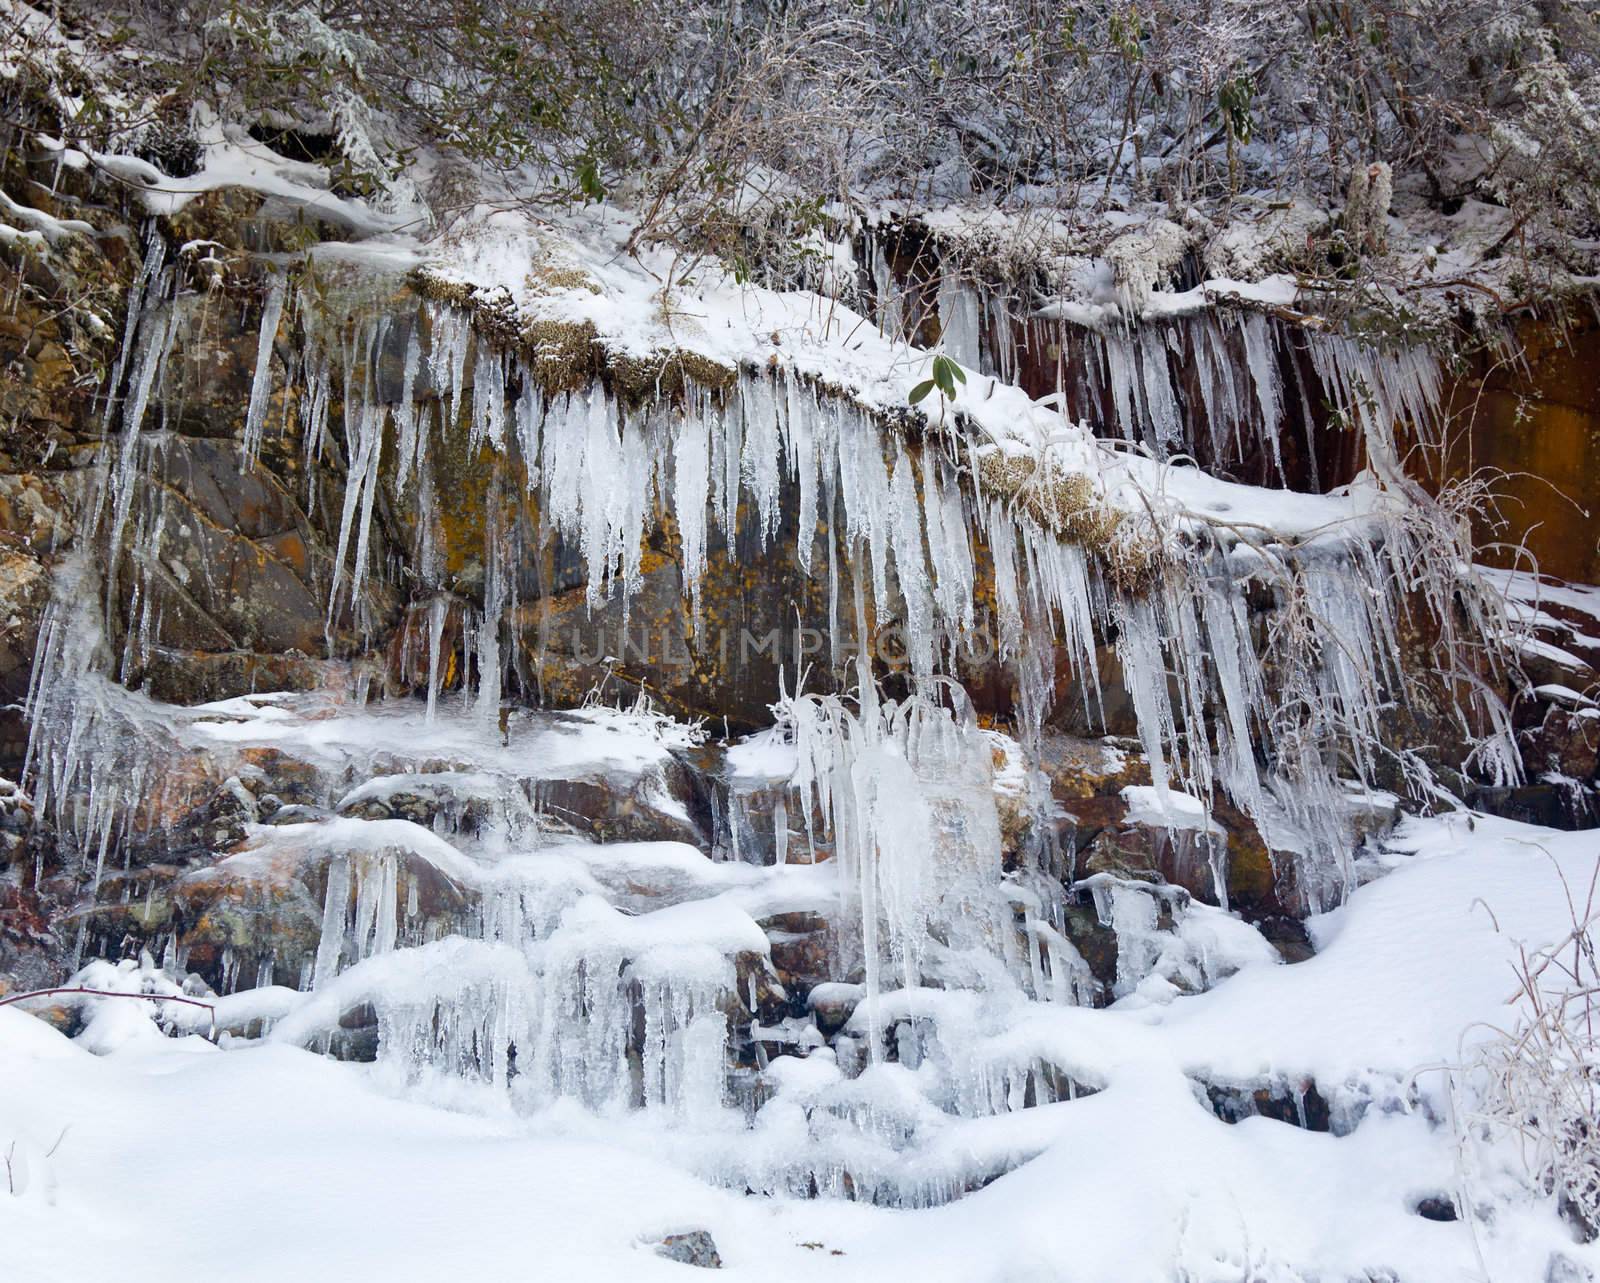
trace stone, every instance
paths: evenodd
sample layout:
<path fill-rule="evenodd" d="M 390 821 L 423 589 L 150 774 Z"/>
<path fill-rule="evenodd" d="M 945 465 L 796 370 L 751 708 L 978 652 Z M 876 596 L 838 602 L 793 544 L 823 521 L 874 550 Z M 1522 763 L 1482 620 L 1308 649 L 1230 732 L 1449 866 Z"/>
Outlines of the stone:
<path fill-rule="evenodd" d="M 818 1031 L 826 1038 L 832 1038 L 846 1026 L 864 995 L 864 985 L 839 982 L 825 982 L 813 986 L 806 998 L 807 1006 L 814 1018 Z"/>
<path fill-rule="evenodd" d="M 1221 888 L 1217 886 L 1212 859 L 1227 861 L 1228 837 L 1222 830 L 1205 831 L 1188 828 L 1168 828 L 1155 824 L 1126 822 L 1104 826 L 1079 853 L 1079 877 L 1107 871 L 1122 877 L 1149 875 L 1185 888 L 1196 897 L 1213 904 L 1221 903 Z"/>
<path fill-rule="evenodd" d="M 722 1260 L 712 1237 L 708 1231 L 696 1229 L 667 1235 L 656 1246 L 656 1254 L 672 1261 L 699 1268 L 722 1269 Z"/>
<path fill-rule="evenodd" d="M 1134 746 L 1113 737 L 1097 739 L 1048 734 L 1042 738 L 1040 767 L 1064 816 L 1060 834 L 1062 849 L 1072 855 L 1071 874 L 1075 878 L 1098 872 L 1151 876 L 1180 887 L 1209 904 L 1221 902 L 1212 869 L 1212 852 L 1220 846 L 1225 853 L 1228 906 L 1253 921 L 1262 916 L 1305 913 L 1292 879 L 1293 860 L 1278 858 L 1265 844 L 1255 824 L 1220 792 L 1210 800 L 1212 832 L 1131 822 L 1123 788 L 1151 783 L 1149 763 Z"/>
<path fill-rule="evenodd" d="M 680 841 L 703 847 L 706 839 L 684 809 L 671 804 L 680 795 L 670 784 L 647 776 L 627 778 L 597 775 L 573 779 L 542 779 L 533 782 L 534 803 L 541 815 L 577 834 L 604 842 L 631 841 Z"/>
<path fill-rule="evenodd" d="M 25 675 L 31 668 L 42 616 L 49 594 L 48 572 L 42 560 L 28 552 L 10 549 L 0 542 L 0 688 L 10 691 L 26 687 Z"/>
<path fill-rule="evenodd" d="M 321 940 L 330 864 L 346 857 L 336 844 L 319 844 L 316 824 L 295 831 L 297 839 L 257 839 L 228 858 L 183 873 L 170 884 L 171 922 L 162 926 L 176 932 L 179 945 L 187 950 L 188 966 L 219 992 L 231 992 L 229 968 L 253 984 L 262 966 L 271 966 L 276 983 L 297 984 L 316 955 Z M 395 917 L 402 943 L 420 943 L 460 929 L 474 897 L 421 857 L 398 846 L 386 856 L 397 861 Z M 352 876 L 349 894 L 353 904 L 357 891 L 357 879 Z"/>
<path fill-rule="evenodd" d="M 1304 961 L 1315 955 L 1315 948 L 1303 921 L 1287 915 L 1267 915 L 1254 922 L 1265 939 L 1275 947 L 1286 963 L 1295 963 Z"/>
<path fill-rule="evenodd" d="M 1479 786 L 1469 791 L 1465 798 L 1471 806 L 1498 816 L 1540 826 L 1559 829 L 1578 829 L 1591 826 L 1594 821 L 1588 811 L 1589 800 L 1579 797 L 1586 804 L 1580 809 L 1576 808 L 1574 791 L 1562 785 L 1545 782 L 1503 787 Z"/>
<path fill-rule="evenodd" d="M 1084 896 L 1069 900 L 1064 910 L 1064 933 L 1084 960 L 1103 998 L 1111 993 L 1116 980 L 1118 952 L 1116 932 L 1101 923 L 1093 906 Z"/>
<path fill-rule="evenodd" d="M 1543 718 L 1518 734 L 1527 773 L 1533 778 L 1549 773 L 1587 783 L 1600 775 L 1600 711 L 1592 707 L 1571 709 L 1552 703 L 1542 703 Z"/>
<path fill-rule="evenodd" d="M 1267 1118 L 1311 1131 L 1327 1133 L 1334 1130 L 1333 1111 L 1313 1080 L 1307 1079 L 1294 1081 L 1277 1078 L 1259 1086 L 1206 1083 L 1205 1089 L 1214 1114 L 1224 1122 L 1233 1124 L 1252 1117 Z"/>
<path fill-rule="evenodd" d="M 1440 1193 L 1425 1196 L 1418 1200 L 1414 1209 L 1417 1215 L 1431 1221 L 1447 1223 L 1458 1220 L 1458 1211 L 1454 1200 L 1449 1194 Z"/>
<path fill-rule="evenodd" d="M 735 989 L 728 995 L 727 1008 L 730 1021 L 735 1027 L 747 1026 L 752 1019 L 764 1025 L 775 1025 L 794 1013 L 789 993 L 778 977 L 766 953 L 742 952 L 734 956 L 735 974 Z M 749 1006 L 752 995 L 754 999 L 753 1009 Z"/>
<path fill-rule="evenodd" d="M 49 909 L 29 882 L 0 871 L 0 991 L 25 991 L 45 987 L 59 979 L 60 971 L 54 959 L 61 943 L 52 925 Z"/>
<path fill-rule="evenodd" d="M 833 962 L 833 934 L 830 922 L 819 913 L 797 912 L 776 915 L 758 921 L 770 941 L 772 963 L 784 988 L 800 993 L 807 993 L 829 978 Z"/>

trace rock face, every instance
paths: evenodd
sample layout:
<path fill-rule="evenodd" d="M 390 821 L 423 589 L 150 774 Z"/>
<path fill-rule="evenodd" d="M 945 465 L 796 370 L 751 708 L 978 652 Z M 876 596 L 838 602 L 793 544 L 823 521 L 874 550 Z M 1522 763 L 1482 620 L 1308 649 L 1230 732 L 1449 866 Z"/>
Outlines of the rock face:
<path fill-rule="evenodd" d="M 1592 514 L 1600 510 L 1600 391 L 1593 374 L 1600 357 L 1600 324 L 1580 316 L 1568 325 L 1554 326 L 1529 320 L 1519 323 L 1515 335 L 1525 359 L 1509 362 L 1484 359 L 1463 377 L 1453 394 L 1453 407 L 1468 427 L 1458 438 L 1451 463 L 1459 476 L 1492 469 L 1497 475 L 1498 513 L 1507 526 L 1492 534 L 1489 515 L 1483 516 L 1482 542 L 1525 546 L 1545 574 L 1584 584 L 1600 583 L 1600 545 Z"/>
<path fill-rule="evenodd" d="M 187 705 L 264 690 L 314 690 L 341 679 L 321 654 L 353 660 L 361 683 L 393 695 L 459 691 L 476 676 L 473 637 L 485 601 L 484 512 L 528 499 L 488 495 L 482 457 L 437 441 L 443 483 L 461 496 L 437 552 L 453 586 L 440 605 L 401 602 L 391 579 L 369 575 L 355 602 L 332 593 L 354 444 L 331 438 L 308 450 L 299 387 L 275 374 L 264 387 L 265 446 L 258 463 L 239 451 L 263 351 L 272 369 L 304 359 L 303 336 L 289 319 L 262 340 L 259 322 L 274 285 L 253 251 L 293 249 L 347 230 L 243 192 L 221 190 L 153 227 L 185 288 L 206 287 L 173 305 L 177 340 L 150 407 L 162 430 L 140 448 L 120 553 L 112 569 L 107 649 L 120 680 L 161 700 Z M 683 576 L 681 534 L 665 510 L 644 552 L 636 588 L 593 604 L 575 550 L 554 536 L 521 563 L 508 700 L 575 705 L 598 687 L 614 698 L 648 691 L 663 708 L 737 732 L 766 724 L 779 677 L 815 665 L 848 622 L 818 576 L 800 573 L 790 549 L 816 534 L 797 527 L 798 495 L 784 490 L 770 531 L 753 505 L 741 507 L 733 539 L 709 531 L 698 628 Z M 228 967 L 303 969 L 325 888 L 325 873 L 239 884 L 215 862 L 239 846 L 246 825 L 319 821 L 338 800 L 314 784 L 314 768 L 261 746 L 234 788 L 198 759 L 177 773 L 196 787 L 171 792 L 159 842 L 107 877 L 88 906 L 57 878 L 49 831 L 13 843 L 10 937 L 31 947 L 75 933 L 112 954 L 167 932 L 219 986 Z M 15 428 L 0 451 L 0 694 L 0 773 L 20 774 L 27 736 L 15 707 L 25 696 L 55 573 L 88 542 L 103 482 L 92 462 L 109 425 L 73 362 L 92 352 L 107 365 L 141 254 L 126 229 L 74 239 L 26 268 L 51 297 L 73 292 L 77 305 L 59 315 L 24 294 L 0 333 Z M 1062 817 L 1055 827 L 1073 876 L 1152 876 L 1259 921 L 1293 918 L 1302 905 L 1292 866 L 1220 792 L 1209 799 L 1201 828 L 1132 821 L 1124 791 L 1151 783 L 1142 756 L 1070 734 L 1130 735 L 1138 728 L 1113 646 L 1100 648 L 1098 718 L 1085 719 L 1064 654 L 1041 764 Z M 783 789 L 737 787 L 688 753 L 642 793 L 613 779 L 544 779 L 536 806 L 567 833 L 601 841 L 679 841 L 768 860 L 778 848 L 819 841 L 799 827 Z M 1579 816 L 1571 784 L 1595 778 L 1589 708 L 1532 695 L 1519 706 L 1518 724 L 1529 759 L 1548 779 L 1485 799 L 1517 814 Z M 801 992 L 824 978 L 830 925 L 815 913 L 765 918 L 782 983 Z M 403 565 L 416 531 L 388 446 L 380 454 L 370 559 Z M 472 817 L 443 816 L 428 783 L 347 804 L 344 815 L 449 827 Z M 395 388 L 416 303 L 404 281 L 378 280 L 353 290 L 397 318 L 375 370 Z M 981 713 L 1004 719 L 1016 709 L 1017 674 L 999 662 L 962 673 Z M 1574 397 L 1573 347 L 1534 362 L 1552 406 Z M 1043 839 L 1043 827 L 1001 797 L 1009 851 Z M 88 206 L 91 195 L 75 177 L 58 188 L 57 214 Z M 855 590 L 855 567 L 841 566 L 836 592 L 846 600 Z M 1268 629 L 1274 604 L 1263 600 L 1253 626 Z M 976 586 L 980 604 L 995 600 L 992 580 Z M 21 889 L 33 860 L 48 875 Z M 893 630 L 898 620 L 872 618 L 868 630 Z M 202 259 L 176 249 L 209 241 Z"/>

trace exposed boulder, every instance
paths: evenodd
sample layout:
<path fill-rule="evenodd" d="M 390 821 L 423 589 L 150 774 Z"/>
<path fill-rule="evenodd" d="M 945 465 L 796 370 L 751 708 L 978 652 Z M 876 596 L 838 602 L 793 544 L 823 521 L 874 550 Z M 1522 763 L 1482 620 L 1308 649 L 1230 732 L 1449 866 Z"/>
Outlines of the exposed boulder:
<path fill-rule="evenodd" d="M 672 1261 L 699 1268 L 722 1269 L 723 1263 L 712 1236 L 705 1230 L 690 1230 L 666 1235 L 655 1247 L 656 1254 Z"/>

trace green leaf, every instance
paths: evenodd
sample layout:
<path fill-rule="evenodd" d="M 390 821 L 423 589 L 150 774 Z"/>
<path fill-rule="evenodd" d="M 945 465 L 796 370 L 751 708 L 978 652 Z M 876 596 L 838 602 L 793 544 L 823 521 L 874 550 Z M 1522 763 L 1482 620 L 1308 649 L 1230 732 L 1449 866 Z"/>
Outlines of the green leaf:
<path fill-rule="evenodd" d="M 954 400 L 956 383 L 966 384 L 966 376 L 960 366 L 951 358 L 937 354 L 932 361 L 932 375 L 934 379 L 950 398 Z"/>
<path fill-rule="evenodd" d="M 587 155 L 581 160 L 577 175 L 579 188 L 586 201 L 604 201 L 607 191 L 599 178 L 597 162 L 593 155 Z"/>
<path fill-rule="evenodd" d="M 910 393 L 908 400 L 910 405 L 916 405 L 926 398 L 930 392 L 934 390 L 935 382 L 931 379 L 922 382 L 915 386 Z"/>

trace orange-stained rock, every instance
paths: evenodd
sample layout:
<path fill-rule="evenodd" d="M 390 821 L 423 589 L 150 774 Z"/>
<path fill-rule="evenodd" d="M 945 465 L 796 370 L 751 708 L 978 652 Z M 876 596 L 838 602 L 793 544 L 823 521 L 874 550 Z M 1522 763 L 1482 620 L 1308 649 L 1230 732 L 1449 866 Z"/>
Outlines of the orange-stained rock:
<path fill-rule="evenodd" d="M 1576 317 L 1568 328 L 1534 318 L 1521 321 L 1514 330 L 1527 362 L 1480 360 L 1451 390 L 1450 405 L 1465 427 L 1448 460 L 1452 474 L 1460 478 L 1482 469 L 1495 469 L 1500 527 L 1484 519 L 1476 533 L 1487 561 L 1503 562 L 1511 549 L 1524 542 L 1543 572 L 1582 583 L 1600 582 L 1600 321 Z M 1495 541 L 1505 546 L 1499 551 L 1487 546 Z"/>

